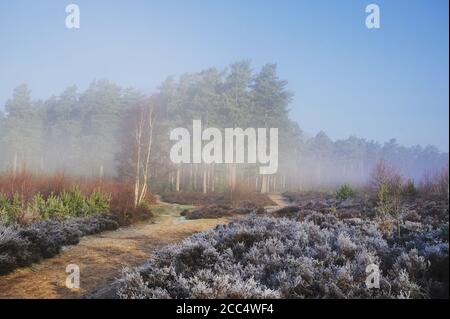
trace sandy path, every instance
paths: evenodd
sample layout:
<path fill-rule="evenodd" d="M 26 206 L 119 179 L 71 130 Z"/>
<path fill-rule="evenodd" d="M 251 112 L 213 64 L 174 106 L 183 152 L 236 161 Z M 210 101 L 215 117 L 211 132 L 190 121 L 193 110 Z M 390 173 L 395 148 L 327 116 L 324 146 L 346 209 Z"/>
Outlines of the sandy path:
<path fill-rule="evenodd" d="M 272 193 L 267 195 L 279 208 L 287 207 L 285 206 L 290 206 L 289 202 L 280 194 L 276 193 Z"/>
<path fill-rule="evenodd" d="M 184 207 L 178 205 L 160 204 L 152 207 L 157 216 L 153 222 L 142 223 L 95 235 L 83 237 L 78 245 L 67 247 L 58 255 L 52 258 L 44 260 L 38 264 L 17 270 L 5 276 L 0 276 L 0 298 L 79 298 L 94 291 L 100 287 L 108 286 L 119 275 L 123 266 L 134 266 L 142 264 L 154 250 L 168 244 L 175 243 L 196 232 L 205 231 L 220 223 L 225 223 L 227 219 L 204 219 L 187 221 L 179 217 L 179 213 Z M 65 285 L 66 275 L 65 269 L 68 264 L 77 264 L 80 268 L 80 289 L 76 290 L 67 289 Z"/>

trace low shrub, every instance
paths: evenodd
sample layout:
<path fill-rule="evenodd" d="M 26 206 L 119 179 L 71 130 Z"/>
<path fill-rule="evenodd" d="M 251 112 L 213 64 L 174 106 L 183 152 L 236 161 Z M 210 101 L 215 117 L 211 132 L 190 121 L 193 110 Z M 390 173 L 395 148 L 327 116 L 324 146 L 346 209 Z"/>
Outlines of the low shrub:
<path fill-rule="evenodd" d="M 245 203 L 251 202 L 256 205 L 262 207 L 276 205 L 267 195 L 258 193 L 246 192 L 239 192 L 229 193 L 231 192 L 214 193 L 186 192 L 169 192 L 161 195 L 161 199 L 165 202 L 186 205 L 197 205 L 201 206 L 216 205 L 230 205 L 234 207 L 242 206 Z"/>
<path fill-rule="evenodd" d="M 189 211 L 187 210 L 181 212 L 181 216 L 183 216 L 187 219 L 191 220 L 198 219 L 211 219 L 224 217 L 228 217 L 233 215 L 233 211 L 231 206 L 225 205 L 210 205 Z"/>
<path fill-rule="evenodd" d="M 10 227 L 0 223 L 0 275 L 11 271 L 17 267 L 24 266 L 28 264 L 33 262 L 33 260 L 30 251 L 30 242 L 26 239 L 20 236 L 18 231 L 16 227 Z"/>
<path fill-rule="evenodd" d="M 241 201 L 238 207 L 233 207 L 229 205 L 212 205 L 204 206 L 200 208 L 196 209 L 190 211 L 186 210 L 181 213 L 181 215 L 190 220 L 197 219 L 203 219 L 201 218 L 211 219 L 224 217 L 228 217 L 236 215 L 245 215 L 253 213 L 264 213 L 265 211 L 263 208 L 249 201 Z"/>
<path fill-rule="evenodd" d="M 150 204 L 156 202 L 156 200 L 152 194 L 148 193 L 146 197 L 142 203 L 136 208 L 134 202 L 134 187 L 130 184 L 124 183 L 119 185 L 118 190 L 112 197 L 110 203 L 110 213 L 116 216 L 118 220 L 121 225 L 128 225 L 140 221 L 151 219 L 154 216 L 150 208 Z"/>
<path fill-rule="evenodd" d="M 290 218 L 294 219 L 299 218 L 300 212 L 300 208 L 297 206 L 286 206 L 275 211 L 270 214 L 271 215 L 275 217 L 283 217 Z"/>
<path fill-rule="evenodd" d="M 336 194 L 336 200 L 340 202 L 344 201 L 350 198 L 352 198 L 356 196 L 356 192 L 347 184 L 343 184 L 337 191 Z"/>
<path fill-rule="evenodd" d="M 80 191 L 78 187 L 74 187 L 69 191 L 64 191 L 58 196 L 52 194 L 45 198 L 39 193 L 35 195 L 29 203 L 20 198 L 20 195 L 16 193 L 12 198 L 8 198 L 4 195 L 0 195 L 0 215 L 4 223 L 8 224 L 15 223 L 20 223 L 22 214 L 25 212 L 35 213 L 37 219 L 45 220 L 54 218 L 61 219 L 72 217 L 88 216 L 109 211 L 110 196 L 96 191 L 93 192 L 89 195 L 85 195 Z"/>
<path fill-rule="evenodd" d="M 138 207 L 133 210 L 133 213 L 129 218 L 127 222 L 130 223 L 138 221 L 143 221 L 151 218 L 154 216 L 151 210 L 151 208 L 148 202 L 142 202 L 142 203 L 138 205 Z"/>
<path fill-rule="evenodd" d="M 445 282 L 445 275 L 436 275 L 437 270 L 430 266 L 430 262 L 440 269 L 448 260 L 448 242 L 443 241 L 441 233 L 435 232 L 403 239 L 403 242 L 391 243 L 384 238 L 373 221 L 357 219 L 340 220 L 330 214 L 314 213 L 306 216 L 303 221 L 281 218 L 251 216 L 225 225 L 220 225 L 208 232 L 193 235 L 179 244 L 166 247 L 156 252 L 146 264 L 134 269 L 126 269 L 118 284 L 117 294 L 122 298 L 405 298 L 442 297 L 448 289 L 448 278 Z M 366 267 L 370 264 L 377 264 L 381 270 L 380 289 L 368 290 L 365 285 Z M 440 256 L 434 263 L 433 256 Z"/>
<path fill-rule="evenodd" d="M 72 218 L 67 220 L 48 220 L 40 221 L 26 227 L 8 226 L 0 223 L 0 274 L 4 274 L 18 267 L 26 266 L 36 262 L 42 259 L 51 257 L 59 253 L 63 246 L 74 245 L 78 243 L 81 237 L 105 231 L 118 229 L 119 225 L 116 217 L 110 214 L 98 214 L 87 217 Z"/>
<path fill-rule="evenodd" d="M 23 209 L 21 200 L 17 194 L 9 198 L 0 192 L 0 222 L 2 222 L 5 224 L 10 224 L 15 223 Z"/>
<path fill-rule="evenodd" d="M 288 200 L 290 203 L 295 204 L 301 204 L 307 202 L 311 202 L 335 199 L 335 194 L 330 194 L 325 192 L 313 191 L 293 192 L 287 191 L 282 194 L 284 198 Z"/>

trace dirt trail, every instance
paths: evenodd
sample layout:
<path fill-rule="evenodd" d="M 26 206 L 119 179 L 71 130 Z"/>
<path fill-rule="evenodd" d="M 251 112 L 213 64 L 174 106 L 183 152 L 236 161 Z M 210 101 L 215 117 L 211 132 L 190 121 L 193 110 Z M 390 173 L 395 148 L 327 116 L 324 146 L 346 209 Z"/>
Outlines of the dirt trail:
<path fill-rule="evenodd" d="M 122 268 L 126 266 L 137 266 L 146 261 L 154 250 L 166 245 L 175 243 L 194 233 L 210 229 L 216 225 L 225 223 L 229 220 L 224 218 L 212 219 L 184 220 L 179 214 L 187 206 L 163 203 L 159 203 L 153 207 L 156 217 L 152 222 L 142 223 L 95 235 L 83 237 L 78 245 L 65 247 L 59 255 L 29 267 L 18 269 L 10 274 L 0 277 L 0 298 L 81 298 L 94 292 L 94 296 L 104 297 L 103 293 L 96 293 L 104 287 L 108 287 L 120 274 Z M 66 288 L 65 281 L 68 274 L 65 271 L 68 264 L 77 264 L 80 268 L 80 289 L 74 290 Z M 288 205 L 280 194 L 269 194 L 270 198 L 280 207 L 284 207 Z M 105 288 L 107 295 L 109 289 Z"/>
<path fill-rule="evenodd" d="M 0 277 L 0 298 L 79 298 L 101 287 L 107 286 L 120 275 L 122 267 L 142 264 L 154 250 L 168 244 L 175 243 L 194 233 L 207 230 L 218 224 L 225 223 L 227 219 L 214 219 L 186 220 L 178 215 L 185 207 L 180 205 L 174 205 L 161 203 L 153 207 L 156 217 L 154 221 L 121 228 L 117 230 L 103 233 L 82 238 L 78 245 L 66 247 L 59 255 L 29 267 L 18 269 L 10 274 Z M 74 290 L 66 288 L 65 283 L 67 274 L 65 271 L 68 264 L 77 264 L 80 268 L 80 289 Z"/>
<path fill-rule="evenodd" d="M 277 193 L 272 193 L 267 196 L 280 208 L 282 208 L 290 205 L 288 201 L 286 201 L 286 200 L 281 194 Z"/>

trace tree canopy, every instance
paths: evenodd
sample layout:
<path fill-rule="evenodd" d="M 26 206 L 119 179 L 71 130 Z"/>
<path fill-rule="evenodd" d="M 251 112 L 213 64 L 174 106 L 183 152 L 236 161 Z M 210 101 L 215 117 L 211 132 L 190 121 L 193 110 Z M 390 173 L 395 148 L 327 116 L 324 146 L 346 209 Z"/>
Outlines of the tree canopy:
<path fill-rule="evenodd" d="M 149 103 L 158 103 L 150 164 L 150 173 L 154 187 L 162 189 L 210 191 L 243 185 L 249 189 L 262 190 L 261 182 L 266 190 L 276 190 L 309 187 L 332 186 L 343 183 L 361 183 L 366 180 L 378 160 L 384 159 L 397 168 L 407 177 L 418 180 L 427 173 L 432 173 L 448 163 L 448 155 L 431 146 L 403 147 L 393 139 L 384 144 L 352 136 L 344 140 L 333 141 L 323 132 L 309 138 L 289 116 L 289 107 L 293 94 L 287 88 L 287 81 L 278 78 L 275 64 L 266 64 L 258 72 L 254 72 L 249 61 L 239 61 L 222 70 L 211 68 L 196 73 L 184 74 L 178 78 L 170 77 L 163 81 L 152 98 L 135 88 L 122 88 L 108 80 L 93 81 L 85 91 L 79 92 L 76 86 L 69 87 L 57 96 L 53 96 L 44 101 L 32 101 L 29 88 L 24 84 L 18 86 L 0 114 L 0 170 L 16 171 L 26 169 L 36 172 L 46 172 L 61 170 L 78 175 L 103 175 L 121 178 L 132 170 L 134 152 L 130 143 L 133 131 L 127 123 L 136 111 Z M 177 165 L 170 163 L 169 155 L 171 144 L 168 137 L 171 129 L 178 127 L 191 128 L 193 119 L 201 120 L 206 126 L 219 128 L 236 127 L 275 127 L 279 129 L 279 169 L 276 175 L 265 180 L 257 175 L 256 164 L 221 165 L 189 164 Z"/>

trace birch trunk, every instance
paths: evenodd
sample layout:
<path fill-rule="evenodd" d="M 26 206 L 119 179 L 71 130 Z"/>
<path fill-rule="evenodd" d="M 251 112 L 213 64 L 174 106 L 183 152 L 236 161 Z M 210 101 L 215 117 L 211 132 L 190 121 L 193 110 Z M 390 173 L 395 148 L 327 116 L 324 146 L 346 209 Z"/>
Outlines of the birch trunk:
<path fill-rule="evenodd" d="M 177 165 L 176 180 L 176 192 L 179 192 L 180 190 L 180 165 Z"/>

